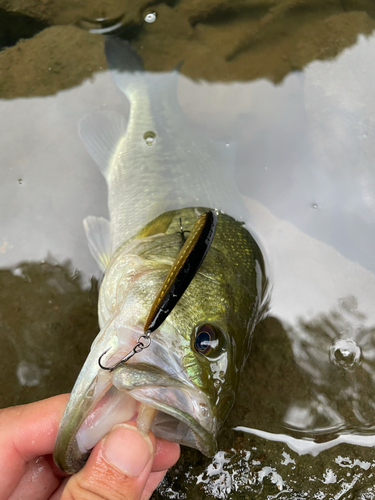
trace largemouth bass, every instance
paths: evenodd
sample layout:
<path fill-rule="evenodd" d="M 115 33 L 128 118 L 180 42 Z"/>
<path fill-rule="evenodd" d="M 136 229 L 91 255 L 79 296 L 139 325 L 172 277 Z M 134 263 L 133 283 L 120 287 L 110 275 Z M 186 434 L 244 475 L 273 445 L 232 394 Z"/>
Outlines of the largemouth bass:
<path fill-rule="evenodd" d="M 65 471 L 73 474 L 83 466 L 92 448 L 115 424 L 132 420 L 147 422 L 144 432 L 150 427 L 156 436 L 197 448 L 209 456 L 217 451 L 217 435 L 233 404 L 239 375 L 249 353 L 253 328 L 263 312 L 267 279 L 262 254 L 257 243 L 242 222 L 246 215 L 246 209 L 228 167 L 229 157 L 226 145 L 220 149 L 187 124 L 177 102 L 176 91 L 177 73 L 160 75 L 143 72 L 141 59 L 126 42 L 113 38 L 106 41 L 106 55 L 116 83 L 129 99 L 131 105 L 129 122 L 115 112 L 100 113 L 84 118 L 80 126 L 80 134 L 89 152 L 98 164 L 107 181 L 110 222 L 101 218 L 88 217 L 84 223 L 91 251 L 105 274 L 100 289 L 98 306 L 100 330 L 74 387 L 60 426 L 54 453 L 55 463 Z M 113 366 L 133 349 L 144 328 L 149 311 L 182 247 L 185 233 L 191 230 L 200 215 L 214 209 L 218 217 L 215 235 L 201 267 L 173 310 L 151 336 L 151 345 L 111 371 L 100 368 L 99 361 L 105 366 Z"/>

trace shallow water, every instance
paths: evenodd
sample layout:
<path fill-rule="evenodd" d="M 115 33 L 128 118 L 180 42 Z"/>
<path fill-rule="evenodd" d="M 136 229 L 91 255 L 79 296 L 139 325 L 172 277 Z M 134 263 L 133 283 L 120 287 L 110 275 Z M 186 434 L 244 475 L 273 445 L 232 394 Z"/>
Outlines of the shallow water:
<path fill-rule="evenodd" d="M 370 32 L 375 26 L 371 10 L 358 5 L 344 11 L 305 4 L 299 10 L 286 0 L 282 12 L 267 3 L 233 8 L 220 4 L 200 6 L 183 2 L 172 8 L 164 4 L 157 5 L 153 23 L 143 19 L 151 13 L 140 7 L 137 18 L 122 21 L 144 58 L 147 69 L 171 69 L 183 59 L 177 97 L 190 123 L 214 140 L 235 145 L 233 173 L 246 200 L 250 216 L 247 222 L 266 250 L 273 287 L 270 316 L 258 326 L 237 401 L 220 444 L 222 449 L 211 461 L 193 450 L 185 450 L 179 463 L 167 476 L 154 498 L 203 498 L 207 493 L 219 498 L 375 498 L 373 483 L 375 427 L 375 351 L 373 302 L 375 298 L 374 219 L 375 100 L 374 67 L 375 36 L 355 35 Z M 31 401 L 70 389 L 96 333 L 96 288 L 89 279 L 100 274 L 89 253 L 81 222 L 88 215 L 107 215 L 105 183 L 77 136 L 77 124 L 82 116 L 97 109 L 115 109 L 127 114 L 129 106 L 110 78 L 102 52 L 102 36 L 73 26 L 67 11 L 65 26 L 53 27 L 0 53 L 0 138 L 3 164 L 0 196 L 1 338 L 10 354 L 2 374 L 1 399 L 2 406 Z M 54 25 L 56 19 L 46 13 L 33 14 L 37 20 Z M 257 28 L 260 34 L 246 39 L 244 34 Z M 114 20 L 116 9 L 107 4 Z M 168 33 L 168 22 L 176 31 Z"/>

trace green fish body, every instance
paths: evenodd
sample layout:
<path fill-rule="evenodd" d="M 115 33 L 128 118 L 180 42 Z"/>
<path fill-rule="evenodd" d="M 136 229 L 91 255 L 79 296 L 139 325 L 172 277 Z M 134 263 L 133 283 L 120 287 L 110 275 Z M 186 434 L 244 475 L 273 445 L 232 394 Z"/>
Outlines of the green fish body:
<path fill-rule="evenodd" d="M 126 128 L 121 118 L 108 114 L 101 118 L 101 123 L 88 117 L 84 122 L 95 131 L 91 136 L 82 125 L 81 134 L 89 151 L 101 168 L 107 180 L 111 222 L 90 217 L 84 221 L 90 248 L 105 274 L 100 290 L 98 307 L 100 330 L 74 387 L 61 424 L 53 457 L 59 468 L 73 474 L 83 466 L 92 448 L 115 424 L 137 419 L 142 405 L 158 410 L 149 426 L 155 435 L 199 449 L 208 456 L 217 451 L 217 434 L 233 404 L 241 370 L 249 353 L 253 329 L 264 309 L 267 279 L 262 254 L 257 243 L 241 221 L 242 202 L 232 179 L 219 170 L 220 162 L 210 143 L 184 124 L 178 110 L 176 118 L 160 97 L 162 90 L 156 88 L 159 121 L 154 121 L 155 109 L 149 84 L 139 69 L 139 60 L 124 42 L 110 40 L 107 45 L 107 56 L 118 85 L 123 88 L 131 103 L 129 123 Z M 159 328 L 151 333 L 151 345 L 111 372 L 100 368 L 98 360 L 103 354 L 102 363 L 110 367 L 132 350 L 143 330 L 149 311 L 183 245 L 181 230 L 190 231 L 199 216 L 209 210 L 217 210 L 217 226 L 212 244 L 199 270 L 173 310 Z M 112 138 L 102 145 L 105 133 Z M 144 143 L 152 136 L 153 144 Z M 122 71 L 126 59 L 127 71 Z"/>

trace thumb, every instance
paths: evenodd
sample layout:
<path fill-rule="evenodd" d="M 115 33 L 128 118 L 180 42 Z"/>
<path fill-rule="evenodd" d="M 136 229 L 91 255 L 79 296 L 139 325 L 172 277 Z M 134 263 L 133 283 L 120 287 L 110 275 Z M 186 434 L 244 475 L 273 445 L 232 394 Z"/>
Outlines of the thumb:
<path fill-rule="evenodd" d="M 84 498 L 88 500 L 100 499 L 113 500 L 139 500 L 150 474 L 156 447 L 156 440 L 152 433 L 146 436 L 138 432 L 135 425 L 122 424 L 114 427 L 108 435 L 101 442 L 96 445 L 83 469 L 69 479 L 62 494 L 61 500 L 74 500 Z"/>

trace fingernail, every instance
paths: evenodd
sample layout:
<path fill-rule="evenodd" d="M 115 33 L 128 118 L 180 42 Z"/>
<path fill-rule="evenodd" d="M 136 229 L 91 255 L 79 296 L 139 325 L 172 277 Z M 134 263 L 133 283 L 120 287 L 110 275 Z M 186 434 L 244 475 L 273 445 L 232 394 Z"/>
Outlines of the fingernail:
<path fill-rule="evenodd" d="M 139 476 L 144 470 L 153 455 L 153 447 L 149 437 L 139 433 L 135 427 L 126 424 L 122 424 L 113 428 L 104 444 L 103 454 L 106 460 L 112 464 L 116 468 L 120 471 L 129 476 Z"/>

